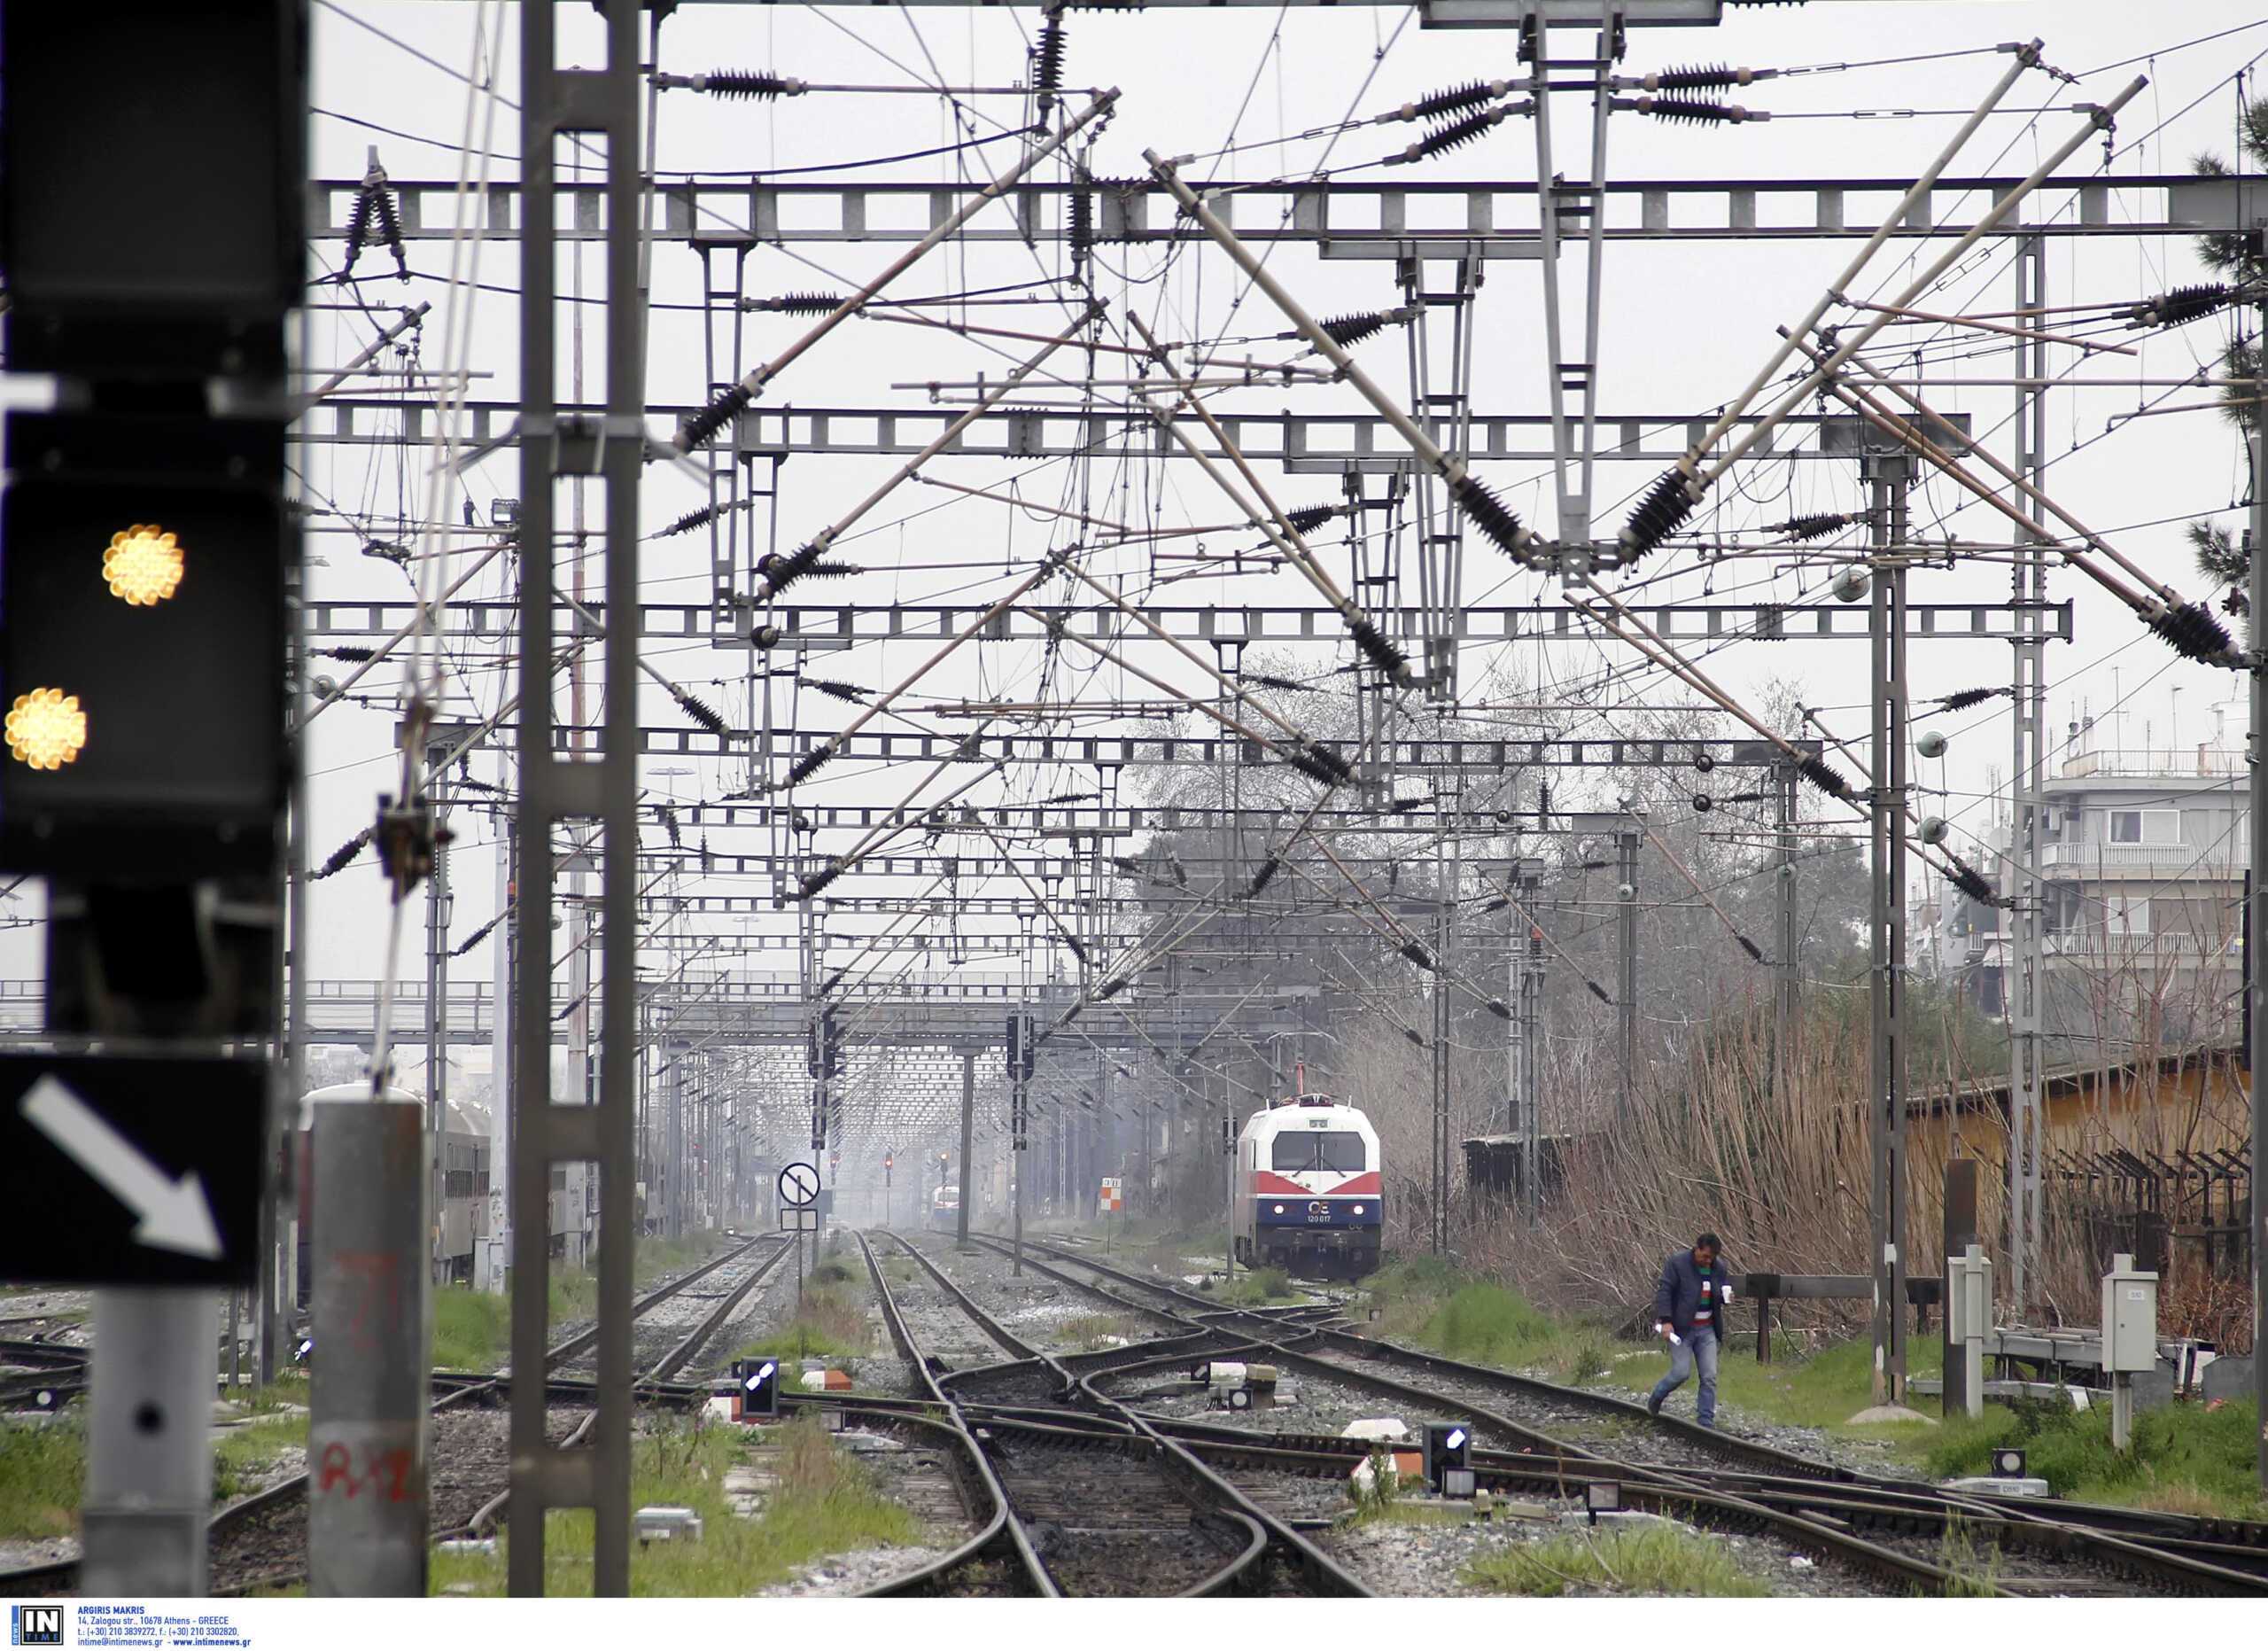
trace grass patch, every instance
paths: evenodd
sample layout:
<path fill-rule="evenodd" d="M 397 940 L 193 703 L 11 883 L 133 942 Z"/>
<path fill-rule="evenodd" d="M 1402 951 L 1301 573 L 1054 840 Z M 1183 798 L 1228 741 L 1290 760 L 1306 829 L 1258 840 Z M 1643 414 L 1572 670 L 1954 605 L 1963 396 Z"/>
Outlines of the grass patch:
<path fill-rule="evenodd" d="M 735 1597 L 788 1578 L 797 1567 L 831 1553 L 915 1539 L 914 1523 L 905 1509 L 882 1499 L 864 1466 L 835 1446 L 816 1416 L 788 1423 L 774 1434 L 782 1447 L 773 1465 L 781 1482 L 754 1520 L 734 1518 L 721 1490 L 725 1472 L 744 1457 L 745 1440 L 737 1429 L 672 1425 L 636 1443 L 633 1470 L 633 1504 L 663 1503 L 691 1507 L 704 1521 L 703 1540 L 696 1544 L 656 1544 L 631 1550 L 631 1593 L 641 1597 Z M 551 1513 L 546 1530 L 547 1593 L 587 1597 L 591 1593 L 591 1515 L 584 1509 Z M 494 1555 L 435 1554 L 431 1587 L 494 1598 L 505 1593 L 509 1526 Z"/>
<path fill-rule="evenodd" d="M 1279 1267 L 1266 1267 L 1239 1272 L 1232 1280 L 1219 1283 L 1208 1278 L 1202 1286 L 1226 1305 L 1257 1305 L 1285 1303 L 1302 1299 L 1305 1293 L 1293 1285 L 1286 1271 Z"/>
<path fill-rule="evenodd" d="M 308 1416 L 301 1414 L 271 1416 L 215 1433 L 213 1499 L 216 1506 L 234 1501 L 261 1487 L 259 1482 L 277 1462 L 288 1446 L 297 1446 L 304 1452 L 308 1436 Z"/>
<path fill-rule="evenodd" d="M 466 1286 L 450 1286 L 434 1291 L 432 1360 L 437 1368 L 485 1374 L 495 1369 L 509 1358 L 510 1296 L 476 1291 Z M 645 1289 L 665 1277 L 687 1270 L 714 1255 L 724 1241 L 718 1234 L 703 1232 L 676 1239 L 641 1238 L 634 1269 L 635 1289 Z M 598 1278 L 594 1256 L 592 1267 L 575 1270 L 555 1265 L 548 1281 L 548 1312 L 554 1328 L 595 1319 L 597 1313 Z"/>
<path fill-rule="evenodd" d="M 2108 1406 L 2079 1413 L 2055 1403 L 2037 1403 L 2011 1407 L 1994 1404 L 1979 1418 L 1955 1417 L 1929 1441 L 1924 1460 L 1930 1473 L 1945 1477 L 1989 1472 L 1989 1450 L 1999 1445 L 2025 1449 L 2029 1473 L 2046 1480 L 2057 1496 L 2236 1517 L 2259 1518 L 2264 1510 L 2255 1483 L 2257 1412 L 2250 1403 L 2231 1403 L 2216 1411 L 2184 1403 L 2141 1413 L 2134 1418 L 2131 1450 L 2122 1453 L 2111 1448 Z"/>
<path fill-rule="evenodd" d="M 1460 1580 L 1495 1593 L 1555 1597 L 1573 1591 L 1641 1596 L 1764 1597 L 1772 1592 L 1764 1583 L 1741 1570 L 1722 1547 L 1674 1526 L 1654 1525 L 1638 1530 L 1618 1528 L 1532 1543 L 1517 1542 L 1463 1570 Z"/>
<path fill-rule="evenodd" d="M 1121 1342 L 1131 1341 L 1138 1333 L 1138 1328 L 1124 1317 L 1107 1312 L 1081 1315 L 1065 1320 L 1055 1327 L 1052 1336 L 1054 1342 L 1074 1345 L 1084 1351 L 1093 1350 L 1107 1340 Z"/>
<path fill-rule="evenodd" d="M 86 1443 L 82 1417 L 75 1409 L 72 1413 L 36 1426 L 0 1426 L 0 1538 L 43 1538 L 70 1536 L 74 1533 L 85 1476 Z"/>
<path fill-rule="evenodd" d="M 437 1368 L 485 1374 L 504 1361 L 509 1343 L 510 1307 L 509 1297 L 452 1286 L 436 1291 L 433 1300 L 432 1362 Z"/>
<path fill-rule="evenodd" d="M 873 1351 L 868 1323 L 861 1305 L 842 1290 L 814 1286 L 807 1281 L 800 1303 L 788 1322 L 766 1336 L 743 1345 L 735 1357 L 770 1357 L 784 1361 L 821 1357 L 855 1376 L 855 1360 Z"/>

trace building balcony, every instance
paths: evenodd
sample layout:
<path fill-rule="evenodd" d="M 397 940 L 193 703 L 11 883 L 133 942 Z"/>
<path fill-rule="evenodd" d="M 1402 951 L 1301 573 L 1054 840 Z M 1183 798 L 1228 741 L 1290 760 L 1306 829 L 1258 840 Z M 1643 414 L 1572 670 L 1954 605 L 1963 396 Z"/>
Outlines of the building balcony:
<path fill-rule="evenodd" d="M 2047 843 L 2040 845 L 2041 869 L 2083 875 L 2095 873 L 2107 881 L 2180 876 L 2183 881 L 2241 881 L 2243 874 L 2242 844 L 2233 835 L 2214 845 L 2164 844 Z"/>

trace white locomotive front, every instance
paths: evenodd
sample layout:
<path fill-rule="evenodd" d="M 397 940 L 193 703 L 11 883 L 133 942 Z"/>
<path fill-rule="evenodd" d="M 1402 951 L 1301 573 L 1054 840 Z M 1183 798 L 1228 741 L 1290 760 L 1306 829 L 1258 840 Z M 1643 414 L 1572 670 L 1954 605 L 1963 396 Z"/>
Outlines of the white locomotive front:
<path fill-rule="evenodd" d="M 1375 1270 L 1379 1262 L 1382 1229 L 1382 1163 L 1378 1135 L 1363 1110 L 1321 1095 L 1300 1095 L 1279 1102 L 1248 1118 L 1238 1141 L 1234 1244 L 1238 1258 L 1249 1266 L 1276 1266 L 1299 1276 L 1356 1278 Z"/>

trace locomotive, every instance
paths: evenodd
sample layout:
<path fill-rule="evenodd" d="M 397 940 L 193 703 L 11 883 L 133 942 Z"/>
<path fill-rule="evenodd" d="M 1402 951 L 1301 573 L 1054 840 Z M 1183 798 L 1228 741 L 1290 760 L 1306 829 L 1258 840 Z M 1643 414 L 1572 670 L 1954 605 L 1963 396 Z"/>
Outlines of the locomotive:
<path fill-rule="evenodd" d="M 959 1203 L 959 1188 L 947 1184 L 936 1188 L 931 1195 L 928 1219 L 929 1230 L 940 1232 L 958 1232 Z"/>
<path fill-rule="evenodd" d="M 1374 1271 L 1379 1263 L 1382 1230 L 1382 1166 L 1379 1137 L 1363 1110 L 1320 1094 L 1300 1094 L 1250 1116 L 1238 1139 L 1233 1243 L 1236 1258 L 1248 1266 L 1276 1266 L 1301 1277 L 1353 1279 Z"/>

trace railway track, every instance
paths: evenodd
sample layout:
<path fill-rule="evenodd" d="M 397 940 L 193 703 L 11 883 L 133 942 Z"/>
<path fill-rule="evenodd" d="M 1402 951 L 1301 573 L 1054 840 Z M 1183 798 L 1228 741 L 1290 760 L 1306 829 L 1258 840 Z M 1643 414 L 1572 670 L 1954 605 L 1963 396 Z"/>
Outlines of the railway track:
<path fill-rule="evenodd" d="M 1179 1443 L 1109 1400 L 1094 1399 L 1099 1414 L 1088 1415 L 1066 1408 L 1079 1388 L 1060 1360 L 1024 1343 L 909 1242 L 893 1241 L 990 1340 L 1012 1356 L 1008 1362 L 951 1370 L 915 1339 L 869 1239 L 858 1238 L 889 1327 L 903 1357 L 967 1441 L 988 1515 L 975 1538 L 936 1563 L 872 1592 L 889 1594 L 970 1592 L 968 1577 L 980 1575 L 987 1591 L 1039 1597 L 1198 1596 L 1225 1593 L 1361 1595 L 1368 1591 L 1282 1521 L 1267 1513 Z M 963 1388 L 999 1394 L 1006 1386 L 1039 1393 L 1039 1403 L 974 1405 Z"/>
<path fill-rule="evenodd" d="M 304 1580 L 307 1475 L 304 1471 L 215 1511 L 207 1524 L 209 1594 L 221 1598 Z M 641 1315 L 743 1258 L 762 1242 L 773 1242 L 775 1248 L 693 1333 L 679 1340 L 645 1380 L 665 1380 L 685 1366 L 730 1315 L 730 1312 L 789 1251 L 786 1243 L 756 1238 L 730 1250 L 637 1297 L 633 1309 Z M 66 1596 L 77 1589 L 79 1561 L 71 1560 L 0 1572 L 0 1594 L 16 1598 Z M 493 1402 L 509 1391 L 509 1373 L 463 1378 L 445 1373 L 436 1376 L 432 1410 L 437 1417 Z M 562 1367 L 595 1345 L 599 1328 L 594 1324 L 558 1340 L 546 1357 L 547 1372 Z M 468 1521 L 435 1530 L 436 1540 L 470 1529 Z"/>
<path fill-rule="evenodd" d="M 1481 1482 L 1495 1488 L 1546 1493 L 1589 1480 L 1612 1479 L 1621 1489 L 1625 1506 L 1682 1505 L 1707 1513 L 1706 1522 L 1821 1545 L 1880 1578 L 1899 1577 L 1931 1591 L 2086 1595 L 2140 1593 L 2227 1596 L 2268 1593 L 2268 1526 L 2062 1504 L 1964 1495 L 1874 1478 L 1668 1418 L 1646 1426 L 1660 1428 L 1669 1446 L 1644 1453 L 1596 1448 L 1604 1442 L 1596 1428 L 1573 1429 L 1575 1439 L 1558 1432 L 1559 1418 L 1644 1421 L 1643 1407 L 1612 1396 L 1568 1388 L 1345 1334 L 1285 1316 L 1223 1308 L 1177 1286 L 1028 1240 L 1025 1266 L 1076 1288 L 1086 1289 L 1122 1308 L 1216 1337 L 1222 1351 L 1262 1354 L 1311 1378 L 1350 1383 L 1471 1420 L 1486 1447 L 1479 1452 Z M 1296 1446 L 1240 1443 L 1249 1460 L 1343 1474 L 1363 1447 L 1330 1440 L 1302 1439 Z M 1956 1576 L 1932 1558 L 1959 1546 L 1988 1556 L 1981 1573 Z M 1115 1360 L 1087 1380 L 1170 1367 L 1188 1356 Z M 1130 1297 L 1063 1270 L 1072 1267 L 1138 1292 Z M 1272 1447 L 1293 1453 L 1270 1460 L 1248 1455 Z"/>

